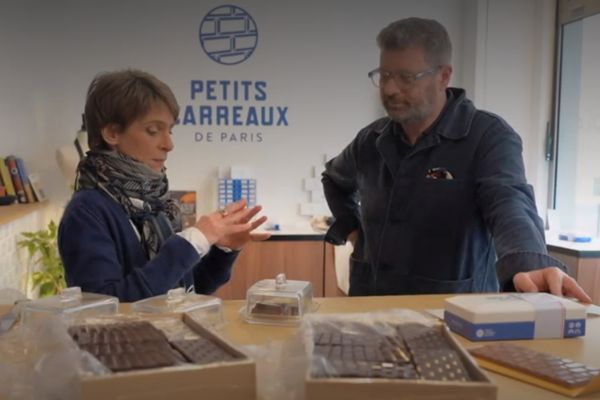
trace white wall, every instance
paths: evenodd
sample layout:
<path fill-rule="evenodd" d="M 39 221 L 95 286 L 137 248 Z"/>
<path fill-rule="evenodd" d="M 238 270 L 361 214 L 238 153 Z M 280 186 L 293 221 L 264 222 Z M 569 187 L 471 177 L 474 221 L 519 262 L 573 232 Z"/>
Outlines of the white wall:
<path fill-rule="evenodd" d="M 174 128 L 175 149 L 167 163 L 172 189 L 198 189 L 200 211 L 208 211 L 215 206 L 214 180 L 219 166 L 238 164 L 252 166 L 258 179 L 259 202 L 265 206 L 268 215 L 281 222 L 298 221 L 298 202 L 309 200 L 302 188 L 302 179 L 310 175 L 313 166 L 322 164 L 324 153 L 337 154 L 363 126 L 383 114 L 376 91 L 365 74 L 379 63 L 375 36 L 384 25 L 393 20 L 414 15 L 439 19 L 448 29 L 455 48 L 453 85 L 465 86 L 477 105 L 500 114 L 514 126 L 524 139 L 528 175 L 533 184 L 545 191 L 540 128 L 548 93 L 546 75 L 539 76 L 538 69 L 550 60 L 547 33 L 553 22 L 553 1 L 486 0 L 349 2 L 341 0 L 300 2 L 247 0 L 234 3 L 251 13 L 259 29 L 259 45 L 248 61 L 234 66 L 217 65 L 204 54 L 198 42 L 198 27 L 206 12 L 222 3 L 185 0 L 170 1 L 58 1 L 27 0 L 5 2 L 0 18 L 0 118 L 2 125 L 0 155 L 21 154 L 31 171 L 40 171 L 52 198 L 62 200 L 68 198 L 68 189 L 56 166 L 54 152 L 57 147 L 71 142 L 79 125 L 87 85 L 97 72 L 132 66 L 150 71 L 171 85 L 181 105 L 200 103 L 190 99 L 189 86 L 191 79 L 264 80 L 268 85 L 268 104 L 288 107 L 289 127 L 264 128 L 262 143 L 194 142 L 198 127 L 181 126 Z M 545 193 L 537 192 L 537 201 L 545 200 Z M 226 128 L 233 133 L 244 130 L 237 128 Z"/>

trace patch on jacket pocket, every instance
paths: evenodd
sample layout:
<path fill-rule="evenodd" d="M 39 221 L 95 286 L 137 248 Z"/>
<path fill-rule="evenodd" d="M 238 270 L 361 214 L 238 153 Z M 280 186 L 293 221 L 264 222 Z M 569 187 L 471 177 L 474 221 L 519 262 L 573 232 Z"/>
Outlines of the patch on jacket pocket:
<path fill-rule="evenodd" d="M 448 180 L 453 180 L 454 178 L 452 174 L 445 168 L 441 167 L 437 167 L 435 168 L 431 168 L 427 170 L 426 177 L 427 179 Z"/>

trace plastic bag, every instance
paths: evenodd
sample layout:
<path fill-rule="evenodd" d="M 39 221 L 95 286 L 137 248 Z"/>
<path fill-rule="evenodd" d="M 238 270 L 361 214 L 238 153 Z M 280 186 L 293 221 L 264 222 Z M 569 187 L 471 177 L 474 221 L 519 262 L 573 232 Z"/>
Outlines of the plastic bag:
<path fill-rule="evenodd" d="M 3 383 L 0 387 L 0 395 L 12 399 L 76 399 L 80 397 L 78 381 L 79 375 L 86 373 L 102 374 L 107 372 L 105 367 L 87 353 L 80 351 L 67 332 L 67 325 L 58 317 L 49 315 L 42 318 L 34 318 L 26 324 L 18 325 L 0 337 L 0 379 Z"/>

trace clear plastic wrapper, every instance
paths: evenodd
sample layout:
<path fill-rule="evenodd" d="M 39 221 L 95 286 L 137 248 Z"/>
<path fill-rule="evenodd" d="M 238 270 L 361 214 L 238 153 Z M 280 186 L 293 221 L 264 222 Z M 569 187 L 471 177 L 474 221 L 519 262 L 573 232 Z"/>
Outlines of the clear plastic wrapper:
<path fill-rule="evenodd" d="M 451 336 L 443 324 L 429 316 L 412 310 L 396 309 L 382 312 L 337 314 L 311 314 L 304 317 L 301 327 L 293 337 L 280 346 L 273 344 L 252 349 L 251 354 L 256 358 L 259 395 L 261 399 L 315 400 L 336 398 L 353 399 L 375 398 L 382 399 L 408 398 L 426 400 L 445 399 L 449 400 L 482 399 L 495 399 L 496 389 L 467 353 Z"/>
<path fill-rule="evenodd" d="M 313 295 L 312 284 L 307 281 L 287 280 L 285 274 L 280 274 L 274 279 L 267 279 L 259 281 L 254 284 L 248 289 L 246 297 L 246 304 L 243 314 L 247 322 L 254 323 L 280 325 L 292 325 L 299 324 L 306 313 L 313 311 Z"/>
<path fill-rule="evenodd" d="M 163 314 L 98 315 L 71 323 L 57 314 L 48 313 L 42 318 L 30 318 L 0 337 L 0 398 L 15 399 L 75 399 L 138 398 L 161 399 L 169 397 L 202 393 L 209 398 L 225 392 L 226 398 L 237 399 L 253 398 L 256 384 L 254 363 L 245 354 L 218 337 L 212 329 L 207 328 L 185 314 Z M 149 367 L 144 363 L 153 356 L 155 348 L 147 348 L 149 335 L 147 327 L 131 336 L 121 328 L 141 324 L 151 325 L 157 330 L 167 352 L 176 357 L 172 364 Z M 142 346 L 142 359 L 133 356 L 134 364 L 123 366 L 119 360 L 138 345 Z M 102 357 L 108 353 L 108 364 L 103 364 L 107 359 Z"/>
<path fill-rule="evenodd" d="M 27 299 L 26 297 L 21 291 L 11 288 L 0 288 L 0 304 L 6 304 L 11 305 L 18 301 Z"/>
<path fill-rule="evenodd" d="M 0 314 L 0 335 L 10 330 L 20 318 L 22 305 L 30 300 L 21 292 L 12 288 L 2 288 L 0 291 L 0 305 L 7 306 L 10 308 Z"/>
<path fill-rule="evenodd" d="M 65 321 L 55 315 L 47 315 L 45 319 L 34 318 L 16 326 L 0 337 L 0 382 L 0 397 L 11 399 L 64 399 L 68 400 L 80 398 L 80 388 L 78 381 L 80 375 L 88 373 L 102 375 L 108 372 L 104 366 L 87 353 L 80 351 L 67 333 L 67 327 Z"/>
<path fill-rule="evenodd" d="M 427 315 L 415 311 L 398 309 L 386 311 L 359 314 L 313 315 L 305 319 L 302 328 L 306 352 L 309 361 L 305 389 L 306 400 L 319 400 L 327 397 L 340 395 L 352 387 L 351 394 L 347 399 L 360 399 L 367 395 L 382 399 L 393 399 L 403 395 L 415 399 L 431 400 L 436 399 L 458 400 L 477 399 L 496 399 L 496 389 L 470 356 L 451 335 L 445 325 Z"/>
<path fill-rule="evenodd" d="M 147 313 L 166 313 L 175 312 L 186 313 L 197 321 L 218 328 L 222 326 L 224 322 L 222 304 L 222 300 L 217 297 L 193 293 L 187 293 L 184 288 L 176 288 L 168 291 L 167 294 L 140 300 L 132 304 L 132 309 L 134 312 Z"/>
<path fill-rule="evenodd" d="M 194 339 L 199 337 L 198 333 L 182 320 L 181 313 L 168 313 L 166 314 L 153 314 L 149 315 L 139 314 L 121 314 L 92 317 L 85 319 L 85 324 L 92 325 L 104 325 L 120 323 L 148 321 L 153 325 L 164 333 L 169 341 L 177 340 Z M 210 329 L 206 325 L 205 329 Z"/>
<path fill-rule="evenodd" d="M 413 361 L 408 343 L 413 337 L 428 335 L 433 337 L 433 342 L 422 344 L 435 348 L 450 348 L 440 331 L 440 325 L 434 320 L 419 313 L 408 310 L 404 311 L 356 314 L 345 314 L 330 316 L 321 315 L 308 319 L 303 327 L 305 332 L 304 339 L 311 359 L 310 376 L 316 378 L 331 378 L 338 377 L 363 378 L 422 379 Z"/>
<path fill-rule="evenodd" d="M 273 342 L 263 345 L 252 345 L 244 346 L 244 350 L 254 361 L 256 365 L 257 398 L 261 400 L 304 400 L 304 371 L 306 371 L 308 360 L 304 352 L 300 337 L 297 333 L 292 339 L 284 342 Z"/>

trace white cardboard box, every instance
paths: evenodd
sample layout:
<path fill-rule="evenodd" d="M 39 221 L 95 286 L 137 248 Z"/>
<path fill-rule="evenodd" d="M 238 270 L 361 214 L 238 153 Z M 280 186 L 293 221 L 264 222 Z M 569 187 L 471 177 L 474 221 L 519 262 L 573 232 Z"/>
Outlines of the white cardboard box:
<path fill-rule="evenodd" d="M 586 307 L 571 300 L 546 293 L 496 293 L 495 294 L 463 295 L 451 297 L 445 300 L 444 320 L 451 330 L 473 341 L 496 340 L 537 339 L 563 338 L 581 336 L 585 335 Z"/>

